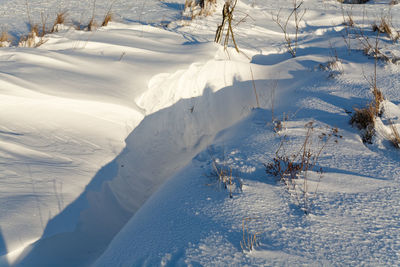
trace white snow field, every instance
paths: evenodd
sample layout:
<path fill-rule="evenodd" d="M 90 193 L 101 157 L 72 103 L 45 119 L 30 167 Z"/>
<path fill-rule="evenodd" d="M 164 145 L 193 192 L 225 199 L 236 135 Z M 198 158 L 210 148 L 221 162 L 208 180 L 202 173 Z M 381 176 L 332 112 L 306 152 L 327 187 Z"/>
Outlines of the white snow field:
<path fill-rule="evenodd" d="M 393 127 L 400 130 L 400 49 L 396 36 L 400 30 L 400 5 L 390 5 L 391 0 L 371 1 L 365 4 L 342 4 L 335 0 L 305 0 L 298 10 L 307 10 L 301 22 L 296 57 L 287 52 L 283 32 L 273 19 L 277 16 L 284 22 L 293 9 L 293 0 L 239 0 L 234 12 L 233 31 L 241 53 L 237 53 L 230 41 L 228 49 L 214 42 L 214 34 L 221 21 L 222 0 L 218 0 L 213 14 L 190 19 L 181 15 L 185 0 L 126 0 L 106 1 L 0 0 L 0 25 L 15 38 L 10 47 L 0 47 L 0 266 L 331 266 L 400 266 L 400 150 L 390 142 L 394 135 Z M 312 169 L 297 179 L 297 189 L 291 191 L 276 177 L 266 171 L 266 166 L 273 161 L 277 150 L 289 157 L 303 150 L 308 130 L 311 134 L 307 146 L 316 154 L 329 138 Z M 349 123 L 355 108 L 365 108 L 373 99 L 370 81 L 376 76 L 377 87 L 383 92 L 382 111 L 375 121 L 375 131 L 370 143 L 363 142 L 362 131 Z M 18 47 L 18 38 L 28 33 L 28 16 L 36 24 L 45 16 L 50 26 L 56 13 L 67 11 L 67 21 L 58 32 L 46 35 L 38 48 Z M 114 13 L 114 21 L 93 31 L 76 30 L 72 25 L 87 23 L 93 15 L 100 22 L 109 9 Z M 391 22 L 392 39 L 385 33 L 378 34 L 372 30 L 372 23 L 380 23 L 383 17 Z M 378 47 L 383 60 L 365 55 L 362 44 L 368 42 Z M 288 24 L 288 32 L 292 34 L 295 27 L 292 16 Z M 218 177 L 222 172 L 231 182 L 221 182 Z M 349 26 L 349 16 L 356 26 Z M 305 185 L 308 193 L 301 195 Z"/>

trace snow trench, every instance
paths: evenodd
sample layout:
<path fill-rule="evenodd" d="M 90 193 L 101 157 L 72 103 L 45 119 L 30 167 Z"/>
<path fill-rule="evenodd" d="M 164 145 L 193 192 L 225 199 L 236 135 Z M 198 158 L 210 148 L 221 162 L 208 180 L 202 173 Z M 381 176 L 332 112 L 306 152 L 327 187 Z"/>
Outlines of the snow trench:
<path fill-rule="evenodd" d="M 223 60 L 217 57 L 205 63 L 194 63 L 186 70 L 180 70 L 171 74 L 158 74 L 150 80 L 148 90 L 136 99 L 136 104 L 148 114 L 126 139 L 126 147 L 116 158 L 101 169 L 91 181 L 79 198 L 48 223 L 41 239 L 26 248 L 12 265 L 21 266 L 87 266 L 94 262 L 107 247 L 109 243 L 125 224 L 146 201 L 165 181 L 190 162 L 192 158 L 212 142 L 216 133 L 228 127 L 247 115 L 256 104 L 247 62 Z M 59 229 L 66 219 L 72 217 L 74 222 L 69 229 L 60 233 Z M 247 77 L 238 73 L 249 73 Z"/>

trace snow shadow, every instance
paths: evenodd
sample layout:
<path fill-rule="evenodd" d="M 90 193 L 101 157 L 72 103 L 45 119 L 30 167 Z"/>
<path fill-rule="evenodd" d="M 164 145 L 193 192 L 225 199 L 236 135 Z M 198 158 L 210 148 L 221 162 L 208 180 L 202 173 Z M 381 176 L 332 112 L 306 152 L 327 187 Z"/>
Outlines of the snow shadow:
<path fill-rule="evenodd" d="M 3 238 L 1 227 L 0 225 L 0 257 L 6 254 L 7 254 L 7 248 L 5 242 Z"/>
<path fill-rule="evenodd" d="M 270 66 L 275 65 L 284 61 L 288 60 L 292 58 L 291 55 L 288 52 L 276 54 L 260 55 L 254 55 L 251 61 L 252 64 L 265 65 Z"/>
<path fill-rule="evenodd" d="M 171 106 L 146 117 L 142 121 L 126 139 L 127 146 L 118 157 L 101 169 L 92 180 L 81 195 L 58 215 L 48 222 L 43 235 L 41 239 L 27 248 L 22 254 L 17 265 L 39 266 L 87 266 L 100 256 L 114 236 L 118 233 L 128 220 L 159 187 L 166 180 L 190 162 L 192 158 L 210 144 L 217 132 L 230 126 L 248 114 L 255 103 L 251 81 L 235 82 L 233 86 L 226 87 L 214 93 L 209 87 L 204 90 L 203 95 L 196 98 L 184 99 Z"/>
<path fill-rule="evenodd" d="M 184 10 L 184 6 L 186 5 L 178 3 L 161 2 L 162 6 L 163 6 L 176 11 L 182 11 Z"/>
<path fill-rule="evenodd" d="M 2 231 L 0 225 L 0 266 L 7 267 L 9 266 L 9 264 L 7 260 L 5 255 L 8 253 L 5 241 L 3 237 Z"/>
<path fill-rule="evenodd" d="M 147 116 L 143 120 L 126 139 L 126 147 L 115 159 L 100 170 L 78 198 L 48 223 L 41 239 L 24 250 L 17 265 L 36 266 L 87 266 L 94 262 L 103 252 L 114 237 L 128 221 L 157 190 L 170 177 L 189 164 L 194 157 L 212 143 L 216 134 L 248 116 L 256 105 L 252 81 L 234 81 L 233 85 L 221 89 L 215 92 L 210 88 L 205 88 L 202 95 L 195 98 L 183 99 L 172 105 Z M 307 84 L 315 82 L 318 78 L 318 73 L 310 74 L 308 70 L 292 70 L 293 77 L 280 80 L 276 94 L 278 103 L 275 114 L 291 111 L 296 111 L 297 107 L 293 106 L 300 96 L 296 94 L 287 94 L 287 91 L 303 87 Z M 274 82 L 270 80 L 256 80 L 262 108 L 270 108 L 270 86 L 260 86 Z M 302 77 L 306 72 L 308 78 L 297 82 L 296 77 Z M 200 235 L 196 234 L 193 239 L 201 239 Z M 232 243 L 239 244 L 236 239 Z M 256 172 L 263 171 L 261 167 Z M 320 116 L 325 117 L 322 112 Z"/>

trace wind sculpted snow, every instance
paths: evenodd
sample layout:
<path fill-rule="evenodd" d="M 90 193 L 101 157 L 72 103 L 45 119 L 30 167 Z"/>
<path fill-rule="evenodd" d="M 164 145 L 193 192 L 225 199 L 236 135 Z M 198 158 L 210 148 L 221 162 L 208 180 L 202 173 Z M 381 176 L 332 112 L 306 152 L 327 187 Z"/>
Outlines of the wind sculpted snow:
<path fill-rule="evenodd" d="M 290 14 L 291 1 L 238 1 L 235 36 L 242 54 L 213 43 L 215 30 L 221 19 L 219 11 L 211 16 L 182 21 L 183 1 L 116 1 L 113 9 L 118 21 L 92 32 L 79 31 L 64 26 L 60 32 L 46 36 L 46 42 L 38 48 L 0 48 L 0 59 L 0 265 L 43 266 L 97 266 L 256 265 L 396 265 L 399 260 L 399 173 L 399 152 L 390 143 L 391 128 L 389 121 L 396 127 L 400 124 L 399 65 L 380 61 L 377 65 L 377 82 L 385 97 L 383 115 L 377 119 L 373 144 L 364 144 L 358 129 L 348 124 L 354 107 L 365 107 L 372 99 L 369 80 L 374 72 L 374 59 L 363 54 L 357 34 L 353 32 L 350 50 L 346 40 L 347 27 L 342 24 L 348 13 L 372 40 L 375 35 L 370 26 L 377 16 L 399 12 L 399 6 L 389 6 L 387 1 L 375 1 L 359 6 L 342 5 L 336 1 L 307 0 L 303 6 L 307 11 L 301 26 L 297 55 L 294 59 L 286 50 L 283 33 L 271 18 L 281 8 L 281 17 Z M 330 143 L 321 155 L 317 165 L 325 171 L 320 182 L 316 173 L 311 173 L 309 184 L 318 192 L 313 197 L 312 213 L 305 215 L 281 184 L 265 172 L 264 164 L 271 162 L 281 141 L 280 135 L 289 138 L 287 151 L 299 151 L 306 132 L 304 126 L 311 121 L 323 129 L 337 128 L 343 138 L 337 143 Z M 70 23 L 77 20 L 86 21 L 93 9 L 88 1 L 29 1 L 29 7 L 35 19 L 44 7 L 52 14 L 64 9 L 68 10 Z M 26 25 L 11 15 L 26 12 L 26 1 L 0 1 L 1 9 L 11 11 L 0 20 L 12 29 L 14 37 L 27 32 Z M 231 170 L 236 182 L 232 197 L 213 177 L 215 161 Z M 243 223 L 247 217 L 250 223 L 250 231 L 257 234 L 258 246 L 250 252 L 243 250 Z M 397 43 L 381 35 L 382 53 L 395 58 L 400 50 Z M 111 3 L 97 0 L 96 14 L 98 21 Z M 283 127 L 277 132 L 272 118 L 281 120 Z M 392 16 L 393 27 L 399 29 L 398 17 Z M 218 2 L 216 9 L 222 9 L 222 2 Z"/>

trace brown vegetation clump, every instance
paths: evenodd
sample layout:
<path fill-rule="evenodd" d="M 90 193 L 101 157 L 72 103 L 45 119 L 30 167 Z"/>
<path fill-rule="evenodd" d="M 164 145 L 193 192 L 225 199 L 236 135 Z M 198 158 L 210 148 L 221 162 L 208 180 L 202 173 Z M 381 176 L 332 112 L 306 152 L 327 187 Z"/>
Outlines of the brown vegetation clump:
<path fill-rule="evenodd" d="M 390 128 L 391 128 L 392 136 L 390 138 L 391 143 L 397 148 L 399 149 L 400 147 L 400 135 L 397 128 L 391 120 L 389 120 Z"/>
<path fill-rule="evenodd" d="M 36 39 L 39 35 L 38 25 L 34 25 L 30 27 L 32 28 L 31 29 L 27 36 L 21 36 L 19 43 L 19 46 L 26 47 L 36 47 Z"/>
<path fill-rule="evenodd" d="M 186 14 L 192 18 L 190 19 L 192 19 L 198 16 L 207 16 L 212 14 L 214 9 L 212 8 L 216 5 L 216 0 L 186 0 L 185 3 L 184 10 L 184 14 Z"/>
<path fill-rule="evenodd" d="M 217 43 L 221 43 L 224 35 L 225 35 L 225 38 L 223 43 L 225 51 L 227 49 L 229 42 L 231 38 L 235 48 L 238 53 L 240 52 L 236 42 L 234 34 L 232 25 L 233 19 L 233 15 L 237 2 L 237 0 L 231 0 L 225 2 L 222 12 L 223 17 L 221 25 L 218 26 L 216 32 L 214 41 Z M 225 27 L 227 28 L 226 33 L 225 31 Z"/>
<path fill-rule="evenodd" d="M 371 104 L 365 108 L 360 109 L 356 108 L 354 109 L 355 111 L 353 115 L 350 120 L 350 124 L 357 126 L 357 128 L 361 130 L 361 135 L 363 143 L 367 143 L 371 144 L 372 143 L 372 139 L 375 134 L 375 115 L 376 111 L 374 105 Z"/>
<path fill-rule="evenodd" d="M 88 31 L 92 31 L 96 29 L 97 27 L 97 23 L 94 19 L 93 17 L 89 22 L 86 28 Z"/>
<path fill-rule="evenodd" d="M 12 39 L 8 32 L 4 30 L 1 32 L 0 39 L 0 47 L 5 47 L 9 46 L 12 40 Z"/>
<path fill-rule="evenodd" d="M 51 32 L 57 32 L 58 30 L 58 25 L 62 25 L 65 24 L 66 17 L 67 13 L 64 11 L 65 12 L 58 13 L 56 16 L 56 18 L 53 25 Z"/>
<path fill-rule="evenodd" d="M 305 128 L 306 132 L 303 144 L 300 149 L 293 153 L 293 150 L 288 151 L 284 146 L 289 142 L 285 135 L 281 140 L 281 142 L 276 152 L 272 162 L 264 165 L 266 169 L 266 173 L 279 179 L 293 198 L 295 202 L 306 214 L 310 213 L 312 206 L 312 201 L 309 197 L 315 197 L 318 187 L 312 193 L 308 184 L 309 177 L 308 173 L 316 168 L 317 165 L 322 152 L 331 141 L 338 144 L 338 140 L 343 137 L 339 133 L 338 129 L 329 127 L 322 129 L 315 128 L 313 121 L 306 123 Z M 319 181 L 321 180 L 323 172 L 322 168 L 318 167 L 316 173 L 319 173 Z"/>
<path fill-rule="evenodd" d="M 386 17 L 382 17 L 379 25 L 376 23 L 375 22 L 372 26 L 372 31 L 380 33 L 385 34 L 394 42 L 398 41 L 400 37 L 400 34 L 391 26 L 391 22 L 390 20 L 385 18 Z"/>
<path fill-rule="evenodd" d="M 105 16 L 103 21 L 101 25 L 103 27 L 107 26 L 109 22 L 111 22 L 113 18 L 112 14 L 109 10 Z"/>

